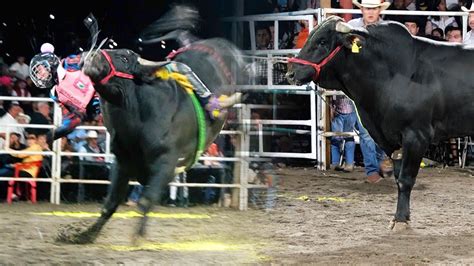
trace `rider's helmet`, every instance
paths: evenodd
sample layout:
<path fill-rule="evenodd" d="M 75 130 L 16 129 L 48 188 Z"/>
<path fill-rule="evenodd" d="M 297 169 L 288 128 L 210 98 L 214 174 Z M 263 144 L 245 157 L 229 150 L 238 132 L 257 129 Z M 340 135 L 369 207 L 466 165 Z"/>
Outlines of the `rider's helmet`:
<path fill-rule="evenodd" d="M 41 53 L 34 56 L 31 61 L 29 66 L 30 70 L 30 77 L 33 82 L 37 87 L 42 88 L 49 88 L 57 84 L 57 69 L 60 63 L 59 59 L 54 53 L 54 47 L 50 44 L 43 44 L 41 48 Z"/>

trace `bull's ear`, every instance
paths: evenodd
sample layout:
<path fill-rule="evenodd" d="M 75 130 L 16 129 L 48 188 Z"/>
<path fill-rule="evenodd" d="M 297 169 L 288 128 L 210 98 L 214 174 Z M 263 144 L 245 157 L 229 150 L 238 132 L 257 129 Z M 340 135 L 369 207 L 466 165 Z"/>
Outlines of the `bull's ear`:
<path fill-rule="evenodd" d="M 342 41 L 344 46 L 349 49 L 354 53 L 359 53 L 359 52 L 365 45 L 365 37 L 362 36 L 362 35 L 354 33 L 348 33 L 343 36 L 343 40 Z"/>

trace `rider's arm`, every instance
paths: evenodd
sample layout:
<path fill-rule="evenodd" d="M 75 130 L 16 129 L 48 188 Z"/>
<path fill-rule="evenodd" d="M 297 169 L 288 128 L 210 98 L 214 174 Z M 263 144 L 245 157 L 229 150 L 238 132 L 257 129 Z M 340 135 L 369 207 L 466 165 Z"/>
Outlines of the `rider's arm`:
<path fill-rule="evenodd" d="M 76 127 L 80 125 L 85 117 L 85 114 L 75 111 L 73 107 L 61 103 L 57 103 L 60 105 L 62 112 L 63 119 L 62 121 L 62 125 L 55 130 L 53 138 L 55 140 L 62 137 L 66 136 L 72 132 Z"/>

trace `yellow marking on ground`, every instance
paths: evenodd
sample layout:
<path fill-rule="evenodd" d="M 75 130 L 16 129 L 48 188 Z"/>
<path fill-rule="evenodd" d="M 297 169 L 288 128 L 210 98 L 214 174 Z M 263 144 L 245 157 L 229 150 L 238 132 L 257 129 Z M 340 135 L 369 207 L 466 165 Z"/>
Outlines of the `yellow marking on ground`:
<path fill-rule="evenodd" d="M 208 215 L 204 214 L 175 213 L 165 213 L 151 212 L 147 213 L 148 217 L 164 219 L 208 219 L 212 218 Z M 31 212 L 35 215 L 50 216 L 69 217 L 78 218 L 90 218 L 99 217 L 101 213 L 95 212 L 71 212 L 55 211 L 50 212 Z M 118 218 L 125 219 L 142 217 L 143 215 L 135 211 L 128 211 L 126 212 L 118 212 L 113 215 L 113 218 Z"/>
<path fill-rule="evenodd" d="M 305 201 L 309 201 L 310 199 L 307 195 L 303 195 L 297 198 L 299 200 Z"/>
<path fill-rule="evenodd" d="M 338 197 L 328 197 L 322 196 L 324 197 L 319 197 L 318 196 L 317 201 L 331 201 L 340 202 L 340 203 L 348 201 L 349 200 L 344 198 Z"/>
<path fill-rule="evenodd" d="M 208 241 L 192 241 L 188 242 L 161 243 L 145 243 L 137 246 L 123 245 L 105 245 L 101 247 L 112 249 L 116 251 L 128 251 L 151 250 L 181 251 L 222 251 L 245 250 L 252 250 L 252 247 L 250 245 L 240 244 L 232 244 L 220 242 Z"/>
<path fill-rule="evenodd" d="M 325 201 L 332 201 L 342 203 L 350 200 L 345 198 L 340 197 L 322 196 L 321 197 L 317 197 L 315 200 L 320 202 Z M 301 196 L 294 199 L 305 201 L 309 201 L 313 200 L 309 197 L 310 196 L 304 195 Z"/>

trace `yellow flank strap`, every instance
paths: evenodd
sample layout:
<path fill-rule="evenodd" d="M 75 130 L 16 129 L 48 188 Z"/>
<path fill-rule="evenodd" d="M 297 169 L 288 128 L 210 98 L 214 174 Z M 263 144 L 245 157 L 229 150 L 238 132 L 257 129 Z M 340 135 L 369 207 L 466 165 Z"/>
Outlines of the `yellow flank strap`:
<path fill-rule="evenodd" d="M 164 67 L 162 68 L 161 68 L 155 72 L 155 76 L 161 79 L 165 80 L 172 79 L 176 81 L 187 93 L 193 93 L 193 87 L 191 83 L 189 81 L 186 76 L 177 72 L 171 72 L 167 69 Z"/>

